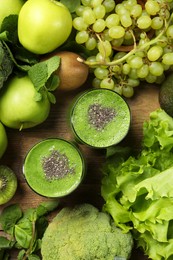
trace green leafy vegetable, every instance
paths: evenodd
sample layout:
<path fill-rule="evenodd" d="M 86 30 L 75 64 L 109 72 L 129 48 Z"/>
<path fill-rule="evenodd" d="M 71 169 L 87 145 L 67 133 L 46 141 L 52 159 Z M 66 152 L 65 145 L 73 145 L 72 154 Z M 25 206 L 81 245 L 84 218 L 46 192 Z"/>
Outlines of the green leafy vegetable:
<path fill-rule="evenodd" d="M 50 201 L 43 202 L 36 208 L 30 208 L 23 212 L 18 204 L 13 204 L 4 208 L 0 217 L 0 222 L 2 229 L 6 234 L 8 238 L 4 236 L 0 236 L 0 260 L 8 259 L 10 253 L 7 251 L 12 248 L 15 248 L 19 250 L 18 256 L 18 260 L 23 260 L 28 259 L 35 260 L 40 259 L 37 253 L 41 246 L 42 237 L 44 232 L 48 225 L 48 221 L 45 215 L 54 210 L 58 206 L 59 202 L 54 200 Z"/>
<path fill-rule="evenodd" d="M 105 199 L 104 210 L 112 216 L 117 226 L 121 227 L 126 232 L 132 229 L 135 240 L 137 240 L 138 246 L 142 247 L 145 253 L 153 260 L 162 260 L 173 259 L 173 183 L 173 118 L 168 115 L 163 109 L 158 109 L 150 114 L 150 120 L 144 122 L 143 133 L 142 149 L 138 155 L 129 156 L 125 153 L 123 147 L 118 154 L 118 150 L 116 150 L 114 155 L 112 154 L 108 157 L 103 169 L 102 190 L 101 190 L 103 198 Z"/>
<path fill-rule="evenodd" d="M 6 47 L 3 42 L 4 41 L 0 41 L 0 90 L 4 85 L 4 84 L 8 78 L 11 74 L 13 70 L 14 65 L 12 60 Z"/>
<path fill-rule="evenodd" d="M 54 100 L 53 94 L 50 94 L 50 91 L 54 91 L 58 86 L 59 82 L 58 76 L 55 74 L 54 73 L 58 68 L 60 64 L 60 57 L 56 56 L 54 56 L 46 60 L 35 64 L 36 65 L 31 66 L 29 70 L 28 69 L 28 74 L 37 91 L 40 94 L 36 96 L 36 99 L 37 101 L 41 99 L 42 97 L 42 91 L 46 91 L 47 94 L 50 101 L 50 102 L 55 103 L 55 98 Z"/>

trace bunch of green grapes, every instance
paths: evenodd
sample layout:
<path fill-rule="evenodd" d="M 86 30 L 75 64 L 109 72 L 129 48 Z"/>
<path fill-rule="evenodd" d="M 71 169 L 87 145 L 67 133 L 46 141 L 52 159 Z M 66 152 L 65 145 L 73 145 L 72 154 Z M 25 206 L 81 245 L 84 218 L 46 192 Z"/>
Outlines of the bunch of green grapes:
<path fill-rule="evenodd" d="M 90 55 L 86 60 L 80 61 L 89 65 L 94 76 L 93 83 L 93 87 L 108 88 L 113 90 L 126 97 L 132 97 L 134 93 L 134 88 L 138 86 L 142 80 L 151 83 L 161 84 L 165 77 L 165 72 L 173 68 L 173 63 L 173 0 L 147 0 L 143 6 L 135 0 L 127 0 L 117 3 L 113 0 L 81 0 L 81 4 L 76 9 L 73 24 L 76 33 L 75 37 L 75 41 L 79 44 L 83 45 L 89 51 Z"/>

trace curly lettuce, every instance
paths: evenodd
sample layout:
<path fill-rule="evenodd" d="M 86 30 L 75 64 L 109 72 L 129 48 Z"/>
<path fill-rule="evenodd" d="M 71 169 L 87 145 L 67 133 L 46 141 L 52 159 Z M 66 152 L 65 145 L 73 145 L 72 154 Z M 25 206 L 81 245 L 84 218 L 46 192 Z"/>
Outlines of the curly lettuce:
<path fill-rule="evenodd" d="M 125 232 L 131 230 L 138 246 L 142 248 L 144 252 L 150 259 L 157 260 L 169 260 L 173 259 L 173 118 L 168 115 L 165 111 L 159 108 L 151 113 L 148 121 L 144 122 L 143 131 L 142 150 L 136 155 L 129 155 L 127 148 L 115 149 L 115 153 L 108 157 L 103 169 L 103 173 L 101 193 L 105 201 L 103 209 L 113 217 L 115 224 Z"/>

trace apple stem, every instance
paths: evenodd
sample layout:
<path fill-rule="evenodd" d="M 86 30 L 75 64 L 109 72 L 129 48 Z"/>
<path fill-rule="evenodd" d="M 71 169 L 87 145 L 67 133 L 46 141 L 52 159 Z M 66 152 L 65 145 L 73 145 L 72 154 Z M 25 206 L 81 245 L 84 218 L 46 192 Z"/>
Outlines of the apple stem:
<path fill-rule="evenodd" d="M 20 132 L 23 128 L 23 125 L 22 123 L 19 129 Z"/>

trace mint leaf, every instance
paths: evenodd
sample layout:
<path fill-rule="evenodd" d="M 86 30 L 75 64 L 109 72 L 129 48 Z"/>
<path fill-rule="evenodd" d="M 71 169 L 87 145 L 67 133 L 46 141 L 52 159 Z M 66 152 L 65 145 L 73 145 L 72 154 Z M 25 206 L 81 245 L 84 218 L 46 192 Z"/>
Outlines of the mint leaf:
<path fill-rule="evenodd" d="M 47 96 L 50 102 L 50 103 L 55 104 L 56 103 L 56 99 L 55 95 L 50 92 L 47 92 Z"/>
<path fill-rule="evenodd" d="M 60 83 L 60 79 L 58 75 L 53 74 L 52 76 L 51 74 L 51 76 L 48 80 L 46 84 L 46 86 L 49 91 L 53 91 L 57 89 L 57 85 L 58 87 Z"/>
<path fill-rule="evenodd" d="M 37 91 L 38 91 L 42 88 L 45 87 L 46 83 L 50 77 L 58 68 L 60 64 L 60 57 L 56 56 L 53 56 L 47 60 L 39 62 L 32 66 L 31 67 L 28 71 L 28 74 Z"/>
<path fill-rule="evenodd" d="M 7 36 L 6 40 L 12 42 L 13 44 L 17 44 L 18 42 L 18 35 L 17 31 L 18 23 L 18 15 L 13 14 L 11 15 L 10 15 L 4 18 L 4 19 L 1 26 L 1 33 L 6 32 L 6 36 Z"/>
<path fill-rule="evenodd" d="M 15 243 L 14 241 L 11 241 L 6 238 L 2 236 L 0 236 L 0 250 L 3 249 L 11 249 Z"/>
<path fill-rule="evenodd" d="M 6 232 L 12 235 L 13 229 L 16 223 L 22 216 L 22 211 L 19 205 L 17 204 L 13 204 L 11 205 L 6 207 L 2 212 L 0 216 L 0 223 L 2 227 L 2 229 Z"/>

